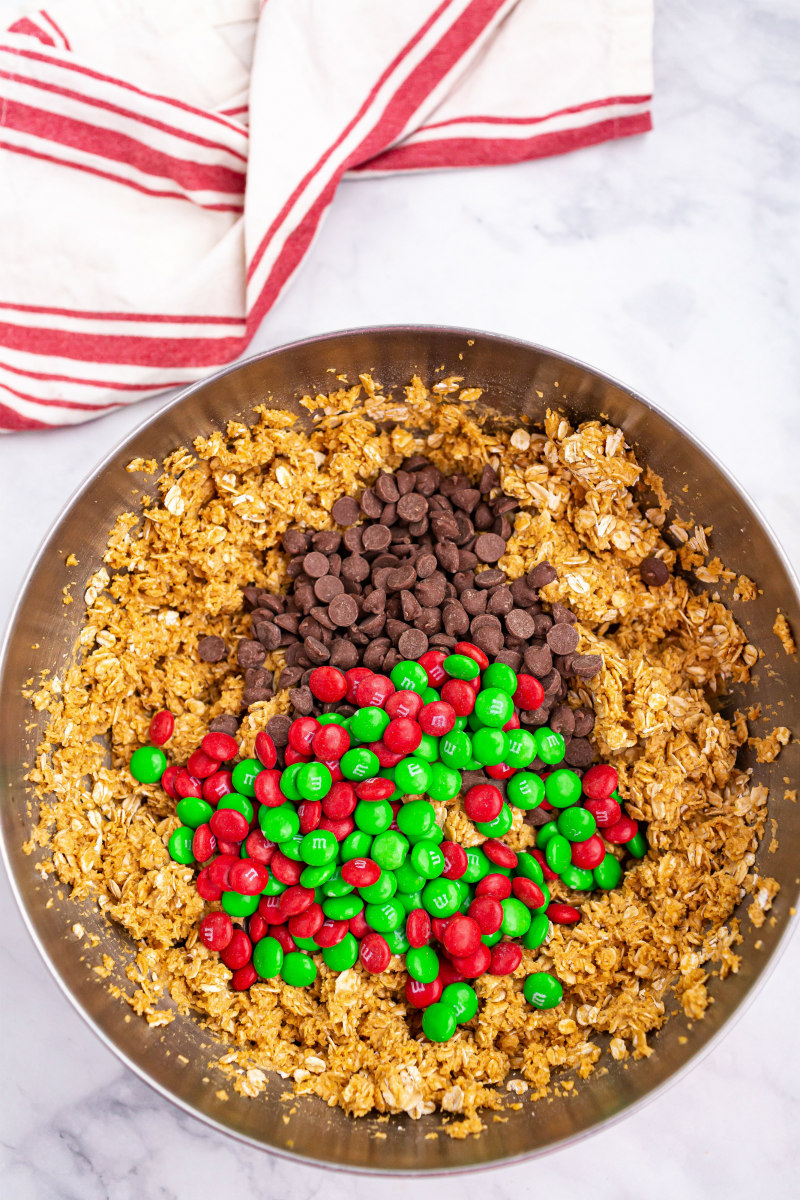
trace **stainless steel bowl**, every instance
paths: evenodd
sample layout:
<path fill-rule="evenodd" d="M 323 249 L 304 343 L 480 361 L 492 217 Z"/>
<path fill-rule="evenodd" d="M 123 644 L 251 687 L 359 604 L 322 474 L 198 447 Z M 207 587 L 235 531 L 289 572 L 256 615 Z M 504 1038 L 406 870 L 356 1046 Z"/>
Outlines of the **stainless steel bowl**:
<path fill-rule="evenodd" d="M 504 1123 L 490 1122 L 484 1135 L 462 1141 L 424 1136 L 437 1126 L 435 1119 L 353 1120 L 313 1099 L 298 1102 L 296 1114 L 283 1123 L 289 1107 L 279 1099 L 287 1084 L 276 1077 L 260 1100 L 216 1098 L 218 1083 L 206 1083 L 214 1048 L 196 1021 L 178 1017 L 165 1031 L 128 1018 L 128 1010 L 90 970 L 96 959 L 83 961 L 70 927 L 79 919 L 119 964 L 114 980 L 126 987 L 121 968 L 130 957 L 130 941 L 86 905 L 78 906 L 52 882 L 40 879 L 22 848 L 37 817 L 23 775 L 42 733 L 42 721 L 31 729 L 32 709 L 20 694 L 27 680 L 45 666 L 59 672 L 69 660 L 82 618 L 82 603 L 63 607 L 60 588 L 76 574 L 63 566 L 66 552 L 77 554 L 82 580 L 99 567 L 109 527 L 119 513 L 130 509 L 142 487 L 123 468 L 134 457 L 157 458 L 234 418 L 249 421 L 254 404 L 264 401 L 306 418 L 296 399 L 305 392 L 328 391 L 333 367 L 353 378 L 368 369 L 387 387 L 404 384 L 415 370 L 425 378 L 454 373 L 485 389 L 487 400 L 501 412 L 540 419 L 549 405 L 578 420 L 602 414 L 621 427 L 640 459 L 662 476 L 678 515 L 714 525 L 713 547 L 726 564 L 753 577 L 764 591 L 753 603 L 731 605 L 754 643 L 766 651 L 751 698 L 777 707 L 783 724 L 800 729 L 800 666 L 782 652 L 771 630 L 778 607 L 800 631 L 800 603 L 789 565 L 757 512 L 725 470 L 688 434 L 642 398 L 591 368 L 535 345 L 466 330 L 409 327 L 359 330 L 307 340 L 250 359 L 190 388 L 148 420 L 94 471 L 42 547 L 29 573 L 8 632 L 0 693 L 0 777 L 3 798 L 2 826 L 8 870 L 30 932 L 67 997 L 103 1041 L 144 1080 L 193 1115 L 256 1146 L 333 1167 L 379 1173 L 432 1173 L 477 1168 L 534 1155 L 587 1133 L 649 1098 L 704 1052 L 749 997 L 774 960 L 798 896 L 796 860 L 800 843 L 800 807 L 783 801 L 783 776 L 798 777 L 800 742 L 791 744 L 774 764 L 758 765 L 744 754 L 757 779 L 771 788 L 771 807 L 780 824 L 779 846 L 762 867 L 782 884 L 771 923 L 758 932 L 763 948 L 754 951 L 752 936 L 744 943 L 740 973 L 710 987 L 715 1000 L 705 1019 L 689 1027 L 676 1017 L 654 1038 L 655 1055 L 590 1079 L 568 1103 L 552 1099 L 508 1113 Z"/>

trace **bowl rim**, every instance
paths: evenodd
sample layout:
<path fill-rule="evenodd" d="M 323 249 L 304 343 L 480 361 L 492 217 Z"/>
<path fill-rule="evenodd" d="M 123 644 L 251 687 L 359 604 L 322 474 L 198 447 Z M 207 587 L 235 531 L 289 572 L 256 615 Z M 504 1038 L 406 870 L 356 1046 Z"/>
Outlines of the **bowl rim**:
<path fill-rule="evenodd" d="M 788 946 L 798 921 L 788 920 L 768 956 L 737 1005 L 715 1033 L 665 1079 L 619 1111 L 599 1118 L 586 1128 L 537 1149 L 499 1157 L 487 1163 L 404 1170 L 331 1163 L 279 1147 L 270 1146 L 220 1122 L 169 1091 L 115 1043 L 82 1006 L 57 969 L 24 904 L 11 861 L 4 830 L 0 824 L 0 854 L 18 911 L 32 940 L 62 994 L 101 1043 L 141 1080 L 167 1101 L 219 1133 L 253 1149 L 310 1168 L 348 1175 L 406 1178 L 474 1174 L 515 1165 L 548 1155 L 583 1141 L 623 1121 L 672 1088 L 709 1055 L 743 1017 L 772 974 Z M 296 339 L 255 354 L 243 356 L 179 390 L 122 436 L 72 491 L 57 520 L 40 541 L 19 586 L 0 643 L 0 684 L 4 676 L 12 635 L 28 587 L 58 527 L 82 494 L 98 479 L 118 455 L 151 424 L 201 390 L 242 368 L 304 347 L 345 338 L 393 334 L 425 336 L 442 334 L 470 339 L 484 339 L 556 359 L 619 389 L 672 426 L 707 458 L 751 509 L 782 565 L 800 604 L 800 578 L 775 532 L 757 504 L 712 450 L 680 421 L 619 379 L 573 356 L 535 342 L 489 331 L 437 324 L 394 324 L 347 328 Z"/>

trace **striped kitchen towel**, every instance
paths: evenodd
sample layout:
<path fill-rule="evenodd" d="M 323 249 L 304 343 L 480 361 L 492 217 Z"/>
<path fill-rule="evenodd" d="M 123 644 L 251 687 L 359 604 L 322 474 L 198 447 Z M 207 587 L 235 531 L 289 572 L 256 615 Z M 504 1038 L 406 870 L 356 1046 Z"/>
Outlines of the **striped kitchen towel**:
<path fill-rule="evenodd" d="M 0 38 L 0 429 L 28 429 L 82 422 L 151 394 L 201 378 L 241 353 L 303 258 L 342 177 L 519 162 L 650 129 L 652 0 L 190 0 L 55 0 L 46 11 L 22 12 Z"/>

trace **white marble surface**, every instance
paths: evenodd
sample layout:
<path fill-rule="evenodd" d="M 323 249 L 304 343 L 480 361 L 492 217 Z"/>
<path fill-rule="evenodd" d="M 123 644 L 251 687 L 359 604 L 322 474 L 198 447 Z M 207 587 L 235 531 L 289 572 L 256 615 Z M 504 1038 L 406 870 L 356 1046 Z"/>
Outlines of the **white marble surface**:
<path fill-rule="evenodd" d="M 647 136 L 518 167 L 346 184 L 300 275 L 257 335 L 254 351 L 305 335 L 364 323 L 435 322 L 496 330 L 549 344 L 619 376 L 686 423 L 719 455 L 760 504 L 793 560 L 800 565 L 797 481 L 800 435 L 798 391 L 798 129 L 800 125 L 800 13 L 794 0 L 701 5 L 676 0 L 661 6 L 657 31 L 656 130 Z M 117 1063 L 66 1003 L 33 949 L 3 879 L 0 883 L 0 982 L 4 1017 L 0 1042 L 0 1192 L 11 1200 L 254 1197 L 400 1198 L 410 1186 L 421 1197 L 545 1195 L 698 1200 L 711 1196 L 797 1196 L 795 1105 L 800 1098 L 796 987 L 800 945 L 796 938 L 750 1010 L 706 1060 L 675 1088 L 610 1131 L 530 1165 L 431 1184 L 332 1176 L 241 1148 L 170 1107 Z M 90 466 L 159 402 L 148 402 L 76 430 L 12 436 L 0 444 L 4 563 L 0 580 L 0 605 L 4 619 L 33 550 Z"/>

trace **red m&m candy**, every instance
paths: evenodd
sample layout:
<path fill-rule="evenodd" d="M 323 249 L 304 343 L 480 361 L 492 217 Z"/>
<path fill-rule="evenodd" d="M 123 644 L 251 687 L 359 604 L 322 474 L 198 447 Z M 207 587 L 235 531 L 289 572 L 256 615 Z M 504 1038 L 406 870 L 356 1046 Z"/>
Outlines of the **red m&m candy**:
<path fill-rule="evenodd" d="M 348 682 L 344 673 L 337 668 L 329 666 L 314 668 L 309 678 L 309 686 L 313 695 L 322 702 L 333 703 L 343 700 L 347 692 Z"/>

